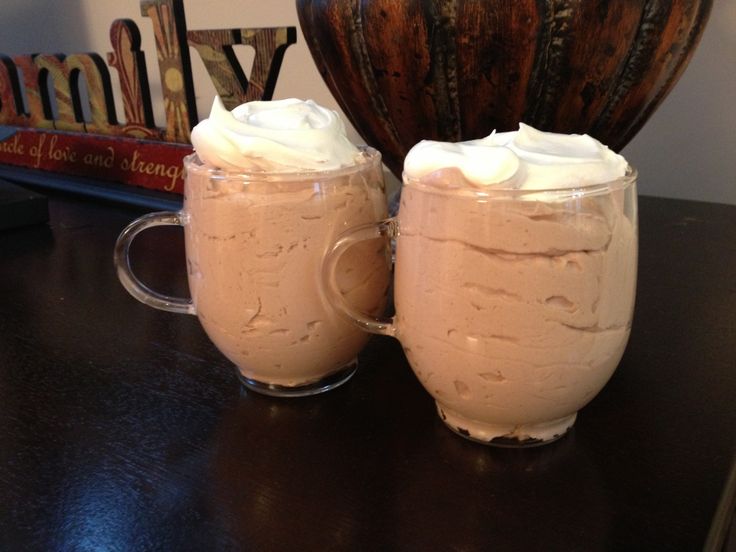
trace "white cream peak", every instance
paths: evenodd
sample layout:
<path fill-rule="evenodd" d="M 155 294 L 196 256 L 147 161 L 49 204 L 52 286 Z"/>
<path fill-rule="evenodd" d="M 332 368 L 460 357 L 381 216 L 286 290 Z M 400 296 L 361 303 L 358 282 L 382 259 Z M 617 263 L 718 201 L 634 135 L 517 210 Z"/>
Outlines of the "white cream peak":
<path fill-rule="evenodd" d="M 358 148 L 347 138 L 344 123 L 337 113 L 310 100 L 291 99 L 247 102 L 228 112 L 218 95 L 214 101 L 210 116 L 194 127 L 191 134 L 191 141 L 202 162 L 217 168 L 229 171 L 257 170 L 279 172 L 297 172 L 336 169 L 354 164 L 360 155 Z"/>
<path fill-rule="evenodd" d="M 494 132 L 485 138 L 455 143 L 424 140 L 418 143 L 407 154 L 404 164 L 404 173 L 411 178 L 421 178 L 442 169 L 453 168 L 460 170 L 467 181 L 473 186 L 481 188 L 488 186 L 520 189 L 539 190 L 577 187 L 608 182 L 625 175 L 628 165 L 623 157 L 588 135 L 566 134 L 544 132 L 522 123 L 518 131 L 499 133 Z"/>

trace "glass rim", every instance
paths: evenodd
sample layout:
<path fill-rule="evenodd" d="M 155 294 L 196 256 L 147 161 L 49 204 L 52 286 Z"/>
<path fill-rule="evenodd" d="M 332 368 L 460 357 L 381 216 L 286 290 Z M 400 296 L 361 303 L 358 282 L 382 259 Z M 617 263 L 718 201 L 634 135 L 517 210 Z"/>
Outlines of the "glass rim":
<path fill-rule="evenodd" d="M 318 178 L 324 180 L 352 174 L 368 167 L 380 165 L 382 158 L 381 152 L 373 147 L 365 145 L 357 145 L 361 155 L 354 164 L 333 169 L 320 170 L 316 169 L 309 169 L 294 171 L 240 170 L 230 170 L 213 167 L 204 163 L 199 157 L 196 151 L 184 157 L 182 161 L 186 171 L 191 171 L 201 174 L 207 174 L 211 179 L 224 180 L 238 180 L 258 182 L 287 182 Z"/>
<path fill-rule="evenodd" d="M 515 188 L 502 184 L 497 186 L 491 185 L 486 187 L 442 188 L 421 183 L 421 178 L 411 177 L 402 171 L 402 184 L 439 193 L 451 194 L 481 199 L 499 195 L 517 197 L 545 194 L 561 197 L 575 197 L 596 195 L 627 188 L 636 182 L 638 177 L 638 170 L 628 163 L 625 174 L 612 180 L 597 183 L 574 186 L 532 189 L 528 188 Z"/>

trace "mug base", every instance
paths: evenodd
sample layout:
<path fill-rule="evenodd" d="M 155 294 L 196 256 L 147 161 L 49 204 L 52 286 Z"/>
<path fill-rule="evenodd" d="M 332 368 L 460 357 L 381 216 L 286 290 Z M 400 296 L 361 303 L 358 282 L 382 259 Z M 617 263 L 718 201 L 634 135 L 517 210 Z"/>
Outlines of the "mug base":
<path fill-rule="evenodd" d="M 353 375 L 357 369 L 357 359 L 355 359 L 342 368 L 330 374 L 319 380 L 299 385 L 290 386 L 263 382 L 249 378 L 238 371 L 238 376 L 241 384 L 245 390 L 253 391 L 257 393 L 274 397 L 302 397 L 316 395 L 336 388 L 348 381 Z"/>
<path fill-rule="evenodd" d="M 449 429 L 466 439 L 486 445 L 510 448 L 518 448 L 539 446 L 553 442 L 565 435 L 574 424 L 577 413 L 557 419 L 541 423 L 516 425 L 486 423 L 468 418 L 437 402 L 436 405 L 439 416 Z"/>

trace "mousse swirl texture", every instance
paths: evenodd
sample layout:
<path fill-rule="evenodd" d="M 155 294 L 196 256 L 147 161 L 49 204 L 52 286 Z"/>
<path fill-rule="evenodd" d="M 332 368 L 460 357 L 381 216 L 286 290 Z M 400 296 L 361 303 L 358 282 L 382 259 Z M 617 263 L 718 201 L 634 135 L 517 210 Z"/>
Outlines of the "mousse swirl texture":
<path fill-rule="evenodd" d="M 477 440 L 530 443 L 554 440 L 572 426 L 577 412 L 600 391 L 620 361 L 631 330 L 637 263 L 637 227 L 635 174 L 621 157 L 590 137 L 544 133 L 523 124 L 518 132 L 495 134 L 481 140 L 455 144 L 422 141 L 406 157 L 400 208 L 395 273 L 396 333 L 419 380 L 435 399 L 442 418 L 454 431 Z"/>
<path fill-rule="evenodd" d="M 379 152 L 368 148 L 358 148 L 345 138 L 344 125 L 336 113 L 311 101 L 291 100 L 246 103 L 228 112 L 216 98 L 211 117 L 195 127 L 191 137 L 197 154 L 188 158 L 184 211 L 187 215 L 185 229 L 189 286 L 198 317 L 211 340 L 238 368 L 244 380 L 288 389 L 313 385 L 324 390 L 323 378 L 349 371 L 368 335 L 341 318 L 323 297 L 320 288 L 322 258 L 329 244 L 349 226 L 376 222 L 388 216 Z M 368 312 L 380 312 L 385 304 L 389 269 L 383 243 L 365 242 L 346 255 L 339 268 L 339 285 L 351 303 Z"/>

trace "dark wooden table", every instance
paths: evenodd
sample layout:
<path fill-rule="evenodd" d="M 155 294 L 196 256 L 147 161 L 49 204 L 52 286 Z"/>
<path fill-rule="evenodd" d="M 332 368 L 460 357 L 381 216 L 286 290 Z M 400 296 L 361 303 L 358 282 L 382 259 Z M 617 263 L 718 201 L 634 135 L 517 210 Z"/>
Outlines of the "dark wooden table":
<path fill-rule="evenodd" d="M 733 464 L 736 432 L 736 207 L 641 197 L 641 245 L 639 287 L 633 333 L 623 361 L 607 387 L 580 414 L 573 432 L 553 445 L 525 450 L 487 448 L 461 439 L 442 426 L 431 401 L 412 374 L 396 341 L 376 337 L 362 354 L 360 371 L 347 385 L 320 397 L 286 400 L 241 393 L 232 367 L 207 340 L 195 317 L 157 312 L 133 300 L 119 285 L 112 266 L 113 241 L 125 224 L 141 213 L 130 208 L 57 195 L 50 202 L 51 224 L 0 232 L 0 551 L 338 550 L 667 551 L 719 549 L 726 535 L 735 486 L 726 484 Z M 171 228 L 151 231 L 134 245 L 135 265 L 155 287 L 177 294 L 186 293 L 181 232 Z"/>

